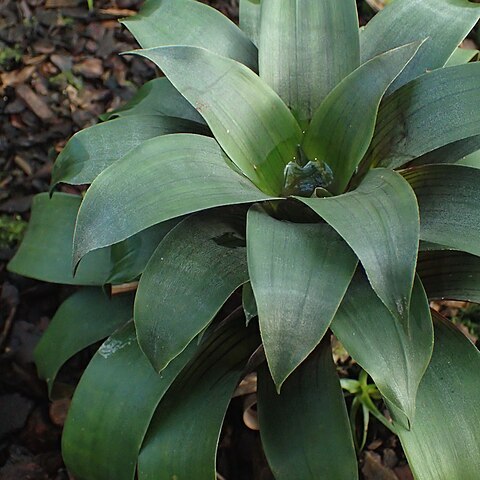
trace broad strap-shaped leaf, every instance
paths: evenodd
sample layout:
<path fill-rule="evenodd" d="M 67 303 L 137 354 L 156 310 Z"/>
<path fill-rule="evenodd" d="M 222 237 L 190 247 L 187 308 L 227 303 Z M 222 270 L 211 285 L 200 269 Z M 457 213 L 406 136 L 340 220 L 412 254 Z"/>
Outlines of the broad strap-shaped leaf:
<path fill-rule="evenodd" d="M 463 252 L 443 250 L 439 251 L 420 252 L 419 256 L 417 270 L 428 295 L 429 299 L 442 299 L 456 300 L 480 303 L 480 258 Z"/>
<path fill-rule="evenodd" d="M 457 163 L 461 165 L 470 166 L 474 168 L 480 168 L 480 150 L 478 150 L 468 155 L 457 162 Z M 479 137 L 479 147 L 480 145 L 480 135 Z"/>
<path fill-rule="evenodd" d="M 135 322 L 140 346 L 157 371 L 163 370 L 211 321 L 231 294 L 248 279 L 246 252 L 244 235 L 239 228 L 242 222 L 240 218 L 234 214 L 217 212 L 213 215 L 204 214 L 190 217 L 184 220 L 171 231 L 159 245 L 140 280 L 135 303 Z"/>
<path fill-rule="evenodd" d="M 472 29 L 480 17 L 480 6 L 466 0 L 401 0 L 392 2 L 369 22 L 360 35 L 362 63 L 383 52 L 410 42 L 428 38 L 413 60 L 393 84 L 392 88 L 396 89 L 427 71 L 443 67 L 457 47 Z"/>
<path fill-rule="evenodd" d="M 333 227 L 351 247 L 362 263 L 373 289 L 391 312 L 403 322 L 408 322 L 408 314 L 415 269 L 419 239 L 419 214 L 415 195 L 406 181 L 398 173 L 385 169 L 374 169 L 369 172 L 356 190 L 336 197 L 320 198 L 297 198 L 307 205 Z"/>
<path fill-rule="evenodd" d="M 355 360 L 372 378 L 383 396 L 396 406 L 411 422 L 414 417 L 416 396 L 419 384 L 431 358 L 433 347 L 433 329 L 428 300 L 418 277 L 413 289 L 408 323 L 400 323 L 376 296 L 363 272 L 359 268 L 334 318 L 331 327 L 336 336 Z"/>
<path fill-rule="evenodd" d="M 450 57 L 445 65 L 447 67 L 461 65 L 469 62 L 473 60 L 480 53 L 478 50 L 474 49 L 461 48 L 457 48 Z"/>
<path fill-rule="evenodd" d="M 355 0 L 325 0 L 321 1 L 301 0 L 288 0 L 281 2 L 274 0 L 261 0 L 261 29 L 259 45 L 259 69 L 260 77 L 275 90 L 292 111 L 301 124 L 307 124 L 322 101 L 339 82 L 360 65 L 358 22 Z"/>
<path fill-rule="evenodd" d="M 367 150 L 374 132 L 377 114 L 380 102 L 388 87 L 410 61 L 421 44 L 417 42 L 390 51 L 376 57 L 360 67 L 343 80 L 328 96 L 316 112 L 303 141 L 303 148 L 309 160 L 318 160 L 326 163 L 333 172 L 333 183 L 327 188 L 334 193 L 342 193 L 346 188 L 351 177 Z"/>
<path fill-rule="evenodd" d="M 118 244 L 112 245 L 111 250 L 111 258 L 113 265 L 107 283 L 112 284 L 118 284 L 130 282 L 138 278 L 144 271 L 148 262 L 161 241 L 179 221 L 178 218 L 158 224 L 146 229 Z"/>
<path fill-rule="evenodd" d="M 415 192 L 420 210 L 420 236 L 422 240 L 439 244 L 480 256 L 480 198 L 479 194 L 480 176 L 480 169 L 461 165 L 426 165 L 405 170 L 403 174 Z"/>
<path fill-rule="evenodd" d="M 202 115 L 219 143 L 231 159 L 244 174 L 266 193 L 277 195 L 281 192 L 284 184 L 284 168 L 297 154 L 297 145 L 301 143 L 302 133 L 293 115 L 276 93 L 255 74 L 243 65 L 230 59 L 222 57 L 201 48 L 174 46 L 130 52 L 147 57 L 160 68 L 178 90 Z"/>
<path fill-rule="evenodd" d="M 253 325 L 246 329 L 243 316 L 225 324 L 207 337 L 197 354 L 182 372 L 158 407 L 147 434 L 139 458 L 138 472 L 140 480 L 169 480 L 173 478 L 203 480 L 213 480 L 216 476 L 216 452 L 220 433 L 225 413 L 236 385 L 239 381 L 247 360 L 261 342 Z"/>
<path fill-rule="evenodd" d="M 317 480 L 323 478 L 331 480 L 354 480 L 358 478 L 357 461 L 346 408 L 340 385 L 333 362 L 329 339 L 325 338 L 319 346 L 286 381 L 279 396 L 276 391 L 275 386 L 266 367 L 259 370 L 258 389 L 258 409 L 262 442 L 270 466 L 274 475 L 277 480 Z"/>
<path fill-rule="evenodd" d="M 480 101 L 480 62 L 436 70 L 426 74 L 409 83 L 387 98 L 379 110 L 375 133 L 368 154 L 368 162 L 374 165 L 395 168 L 405 164 L 427 153 L 455 142 L 474 136 L 480 135 L 480 109 L 476 108 Z"/>
<path fill-rule="evenodd" d="M 103 114 L 100 118 L 104 121 L 114 118 L 135 115 L 160 115 L 170 117 L 174 117 L 192 121 L 199 123 L 204 123 L 204 120 L 191 104 L 179 93 L 166 77 L 161 77 L 150 81 L 144 84 L 136 93 L 131 100 L 121 107 L 115 110 Z"/>
<path fill-rule="evenodd" d="M 253 69 L 257 69 L 257 49 L 244 32 L 225 16 L 215 9 L 194 0 L 150 0 L 144 6 L 139 14 L 122 21 L 134 36 L 142 48 L 149 48 L 173 45 L 182 45 L 206 48 L 220 55 L 231 58 L 244 64 Z"/>
<path fill-rule="evenodd" d="M 268 195 L 262 193 L 226 164 L 228 159 L 215 141 L 211 138 L 188 134 L 175 134 L 155 138 L 143 143 L 97 177 L 85 195 L 78 217 L 75 235 L 75 264 L 88 252 L 119 242 L 153 225 L 194 212 L 218 206 L 253 202 L 267 199 Z"/>
<path fill-rule="evenodd" d="M 261 0 L 239 0 L 239 23 L 240 27 L 248 36 L 255 45 L 258 45 L 260 33 L 261 5 Z"/>
<path fill-rule="evenodd" d="M 89 184 L 106 168 L 121 158 L 134 148 L 149 139 L 162 135 L 177 133 L 196 133 L 203 134 L 208 133 L 206 128 L 196 123 L 178 118 L 154 115 L 133 115 L 98 124 L 77 133 L 71 138 L 56 160 L 52 175 L 52 187 L 61 182 L 71 184 Z"/>
<path fill-rule="evenodd" d="M 250 282 L 246 282 L 242 288 L 242 305 L 244 312 L 246 320 L 247 326 L 252 319 L 258 316 L 258 311 L 256 301 L 251 284 Z"/>
<path fill-rule="evenodd" d="M 327 224 L 298 224 L 274 219 L 258 206 L 254 206 L 249 211 L 247 218 L 247 244 L 248 266 L 250 279 L 257 304 L 260 329 L 268 365 L 277 388 L 279 392 L 284 381 L 317 346 L 326 332 L 351 280 L 357 264 L 357 259 L 349 247 L 335 231 Z"/>
<path fill-rule="evenodd" d="M 452 164 L 455 163 L 466 165 L 470 164 L 471 160 L 470 158 L 466 158 L 480 149 L 480 135 L 476 135 L 446 145 L 419 157 L 409 164 L 411 166 L 446 163 Z"/>
<path fill-rule="evenodd" d="M 58 372 L 66 361 L 85 348 L 107 337 L 130 320 L 133 315 L 133 295 L 120 295 L 110 298 L 100 288 L 88 288 L 80 290 L 64 301 L 55 314 L 48 328 L 41 338 L 34 352 L 34 356 L 39 376 L 46 380 L 50 395 Z"/>
<path fill-rule="evenodd" d="M 195 343 L 158 376 L 138 346 L 133 325 L 129 323 L 126 327 L 111 337 L 102 345 L 85 371 L 76 390 L 69 412 L 62 439 L 62 451 L 65 462 L 69 470 L 77 479 L 100 480 L 110 479 L 121 480 L 134 480 L 137 460 L 142 442 L 152 417 L 159 402 L 185 364 L 189 361 L 196 349 Z"/>
<path fill-rule="evenodd" d="M 50 198 L 46 192 L 35 196 L 32 206 L 31 218 L 24 238 L 15 256 L 8 265 L 8 269 L 12 272 L 39 280 L 56 283 L 78 285 L 102 285 L 106 282 L 112 266 L 109 249 L 102 249 L 89 255 L 79 267 L 75 277 L 73 277 L 71 263 L 75 221 L 81 201 L 81 196 L 56 193 Z"/>
<path fill-rule="evenodd" d="M 477 407 L 480 390 L 480 353 L 470 341 L 452 325 L 434 313 L 435 323 L 435 346 L 432 360 L 420 385 L 417 398 L 416 414 L 410 431 L 399 428 L 398 434 L 415 478 L 419 480 L 464 480 L 477 478 L 480 470 L 480 411 Z"/>

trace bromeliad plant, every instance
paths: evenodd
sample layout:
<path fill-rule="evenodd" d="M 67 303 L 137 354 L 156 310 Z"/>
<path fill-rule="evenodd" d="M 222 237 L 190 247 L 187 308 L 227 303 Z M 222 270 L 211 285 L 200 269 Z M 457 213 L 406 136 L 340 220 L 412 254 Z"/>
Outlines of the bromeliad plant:
<path fill-rule="evenodd" d="M 465 480 L 477 478 L 480 465 L 480 354 L 474 346 L 444 319 L 429 311 L 429 299 L 445 298 L 480 302 L 480 162 L 463 157 L 480 149 L 480 63 L 466 63 L 475 55 L 456 48 L 480 18 L 480 6 L 465 0 L 395 0 L 360 31 L 354 0 L 240 0 L 240 29 L 214 9 L 192 0 L 149 0 L 139 15 L 124 22 L 144 49 L 131 52 L 153 61 L 166 76 L 147 83 L 127 106 L 103 118 L 108 121 L 75 134 L 57 160 L 52 184 L 91 184 L 84 198 L 58 193 L 36 197 L 28 233 L 9 269 L 39 279 L 85 286 L 62 305 L 36 351 L 38 370 L 52 388 L 60 366 L 77 351 L 110 335 L 93 358 L 77 387 L 63 436 L 64 459 L 77 480 L 133 479 L 161 479 L 198 480 L 215 478 L 215 455 L 224 415 L 237 383 L 249 371 L 258 371 L 258 405 L 261 435 L 267 458 L 276 479 L 358 479 L 355 451 L 342 391 L 331 357 L 331 331 L 373 380 L 389 409 L 415 478 L 422 480 Z M 246 316 L 222 307 L 241 286 Z M 101 287 L 109 284 L 115 294 L 140 277 L 138 291 L 108 297 Z"/>

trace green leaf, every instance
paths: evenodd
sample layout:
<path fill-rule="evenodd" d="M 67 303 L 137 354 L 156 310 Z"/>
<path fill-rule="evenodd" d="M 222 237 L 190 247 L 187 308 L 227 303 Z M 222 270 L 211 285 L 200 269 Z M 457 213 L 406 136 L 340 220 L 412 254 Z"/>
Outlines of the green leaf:
<path fill-rule="evenodd" d="M 239 23 L 240 27 L 248 36 L 255 45 L 258 45 L 258 41 L 260 34 L 261 3 L 261 0 L 239 0 Z"/>
<path fill-rule="evenodd" d="M 70 472 L 79 480 L 103 480 L 107 479 L 124 480 L 134 480 L 138 454 L 144 437 L 158 403 L 183 367 L 190 359 L 197 348 L 194 344 L 159 375 L 152 368 L 150 364 L 139 348 L 136 339 L 133 324 L 129 323 L 126 327 L 111 337 L 101 346 L 84 373 L 76 390 L 69 412 L 62 439 L 62 451 L 65 462 Z"/>
<path fill-rule="evenodd" d="M 253 318 L 257 317 L 258 313 L 256 301 L 251 284 L 250 282 L 246 282 L 242 288 L 242 305 L 244 312 L 246 320 L 247 326 Z"/>
<path fill-rule="evenodd" d="M 216 477 L 216 452 L 221 428 L 225 413 L 236 385 L 240 379 L 247 360 L 259 344 L 258 332 L 251 327 L 245 329 L 243 315 L 233 321 L 227 322 L 205 340 L 197 354 L 183 371 L 158 407 L 145 439 L 139 459 L 138 476 L 143 480 L 171 480 L 175 478 L 182 479 L 211 480 Z"/>
<path fill-rule="evenodd" d="M 56 283 L 78 285 L 102 285 L 106 282 L 111 268 L 110 253 L 109 249 L 103 249 L 89 255 L 79 267 L 75 277 L 73 277 L 71 261 L 75 221 L 82 197 L 55 192 L 51 199 L 46 192 L 35 196 L 32 206 L 31 218 L 24 238 L 17 253 L 8 265 L 8 269 L 12 272 L 39 280 Z"/>
<path fill-rule="evenodd" d="M 148 58 L 160 68 L 172 83 L 203 116 L 219 143 L 238 168 L 260 188 L 267 193 L 277 195 L 281 192 L 284 184 L 284 167 L 297 155 L 297 145 L 301 143 L 302 133 L 294 117 L 276 93 L 248 68 L 230 59 L 218 56 L 204 49 L 180 46 L 149 49 L 131 52 Z"/>
<path fill-rule="evenodd" d="M 445 66 L 447 67 L 461 65 L 469 62 L 473 60 L 480 52 L 475 49 L 457 48 L 448 60 Z"/>
<path fill-rule="evenodd" d="M 480 258 L 463 252 L 443 250 L 444 251 L 438 251 L 420 252 L 417 269 L 428 295 L 429 299 L 446 299 L 480 303 Z"/>
<path fill-rule="evenodd" d="M 133 115 L 160 115 L 170 117 L 174 117 L 193 121 L 199 123 L 204 123 L 203 118 L 193 107 L 175 88 L 166 77 L 162 77 L 150 81 L 146 83 L 139 89 L 131 100 L 121 107 L 113 111 L 106 113 L 100 117 L 104 121 L 118 117 L 122 118 Z"/>
<path fill-rule="evenodd" d="M 367 156 L 369 163 L 390 168 L 396 168 L 429 152 L 457 141 L 480 135 L 480 109 L 476 108 L 480 101 L 480 63 L 476 62 L 468 64 L 437 70 L 422 76 L 404 86 L 386 99 L 379 111 L 375 133 Z"/>
<path fill-rule="evenodd" d="M 480 169 L 459 165 L 427 165 L 421 167 L 411 168 L 403 172 L 405 179 L 409 182 L 416 194 L 420 211 L 420 236 L 422 240 L 439 244 L 480 256 L 480 199 L 478 192 L 478 187 L 480 183 Z"/>
<path fill-rule="evenodd" d="M 331 191 L 338 194 L 343 192 L 349 183 L 351 177 L 367 150 L 373 135 L 375 127 L 375 123 L 380 102 L 387 88 L 405 67 L 415 54 L 421 44 L 417 42 L 390 51 L 376 57 L 360 67 L 343 80 L 328 96 L 316 112 L 305 136 L 303 143 L 304 151 L 310 160 L 319 160 L 326 163 L 333 172 L 333 183 L 327 187 Z"/>
<path fill-rule="evenodd" d="M 415 269 L 419 239 L 419 217 L 418 208 L 414 193 L 410 187 L 398 173 L 384 169 L 374 169 L 369 172 L 356 190 L 336 197 L 320 198 L 298 198 L 326 221 L 339 233 L 355 252 L 366 271 L 369 280 L 374 290 L 390 311 L 402 321 L 407 322 Z"/>
<path fill-rule="evenodd" d="M 411 166 L 424 165 L 428 164 L 451 163 L 449 164 L 457 163 L 467 165 L 471 164 L 471 158 L 465 158 L 480 149 L 480 135 L 476 135 L 446 145 L 446 146 L 438 148 L 419 157 L 409 164 Z"/>
<path fill-rule="evenodd" d="M 257 69 L 257 50 L 255 46 L 241 30 L 225 16 L 218 11 L 197 1 L 189 0 L 149 0 L 139 14 L 122 21 L 134 36 L 142 48 L 148 48 L 175 45 L 202 47 L 210 50 L 220 55 L 231 58 L 244 64 L 253 69 Z"/>
<path fill-rule="evenodd" d="M 143 351 L 157 371 L 161 371 L 209 324 L 225 302 L 236 289 L 248 280 L 245 240 L 237 224 L 242 222 L 238 216 L 226 212 L 222 215 L 202 215 L 192 216 L 184 220 L 171 231 L 159 245 L 141 278 L 137 292 L 135 306 L 135 320 L 138 341 Z"/>
<path fill-rule="evenodd" d="M 480 150 L 479 150 L 472 153 L 458 161 L 458 164 L 462 165 L 469 166 L 476 168 L 480 168 Z M 480 145 L 480 137 L 479 135 L 478 139 L 479 147 Z"/>
<path fill-rule="evenodd" d="M 119 242 L 153 225 L 194 212 L 218 206 L 254 202 L 269 198 L 231 169 L 227 164 L 228 159 L 215 141 L 211 138 L 188 134 L 175 134 L 155 138 L 143 143 L 97 177 L 85 195 L 78 217 L 75 238 L 75 264 L 90 251 Z M 132 163 L 139 160 L 136 167 L 132 170 Z"/>
<path fill-rule="evenodd" d="M 427 71 L 443 67 L 457 47 L 472 29 L 480 17 L 480 7 L 467 0 L 399 0 L 391 3 L 373 18 L 361 32 L 361 55 L 362 63 L 383 52 L 407 43 L 428 37 L 428 41 L 423 45 L 413 60 L 393 84 L 392 89 L 396 89 Z"/>
<path fill-rule="evenodd" d="M 138 278 L 143 272 L 158 245 L 161 241 L 179 221 L 179 219 L 173 219 L 146 229 L 118 244 L 112 245 L 111 250 L 111 257 L 113 265 L 107 283 L 114 284 L 119 284 L 129 282 Z"/>
<path fill-rule="evenodd" d="M 327 330 L 343 297 L 357 265 L 357 259 L 349 247 L 331 227 L 325 224 L 299 224 L 276 220 L 269 215 L 257 205 L 249 210 L 247 218 L 247 251 L 250 279 L 257 304 L 260 329 L 267 361 L 275 383 L 279 391 L 284 381 L 315 348 L 319 343 Z"/>
<path fill-rule="evenodd" d="M 262 442 L 268 461 L 277 480 L 317 480 L 321 478 L 332 480 L 358 479 L 357 461 L 346 408 L 338 378 L 335 371 L 329 341 L 325 338 L 320 345 L 291 376 L 284 384 L 281 394 L 277 394 L 267 368 L 263 368 L 259 371 L 258 388 L 258 409 Z"/>
<path fill-rule="evenodd" d="M 386 398 L 404 413 L 409 420 L 413 419 L 415 411 L 415 400 L 419 384 L 430 360 L 433 349 L 433 329 L 428 300 L 418 278 L 414 285 L 408 321 L 400 323 L 388 310 L 375 294 L 362 271 L 358 270 L 331 325 L 331 329 L 348 352 L 371 377 L 382 394 Z"/>
<path fill-rule="evenodd" d="M 339 82 L 359 66 L 360 60 L 357 10 L 355 0 L 325 0 L 321 1 L 301 0 L 288 0 L 281 2 L 274 0 L 261 0 L 261 29 L 259 45 L 259 70 L 261 78 L 275 90 L 302 124 L 307 124 L 322 101 Z"/>
<path fill-rule="evenodd" d="M 85 348 L 105 338 L 130 320 L 133 314 L 133 295 L 121 295 L 110 298 L 100 289 L 81 289 L 64 301 L 55 314 L 48 328 L 41 338 L 34 352 L 34 356 L 39 376 L 46 380 L 50 395 L 58 372 L 66 361 Z"/>
<path fill-rule="evenodd" d="M 135 115 L 102 123 L 80 131 L 71 138 L 55 162 L 52 177 L 52 187 L 61 182 L 71 184 L 89 184 L 106 168 L 121 158 L 134 148 L 149 139 L 162 135 L 181 132 L 190 133 L 207 133 L 205 128 L 196 123 L 176 118 L 154 115 Z"/>
<path fill-rule="evenodd" d="M 478 478 L 480 453 L 480 411 L 476 407 L 480 393 L 480 353 L 463 334 L 445 320 L 440 319 L 438 314 L 434 313 L 435 323 L 435 346 L 432 359 L 418 390 L 416 415 L 410 431 L 399 429 L 400 439 L 415 478 L 419 480 L 460 480 L 473 479 Z"/>

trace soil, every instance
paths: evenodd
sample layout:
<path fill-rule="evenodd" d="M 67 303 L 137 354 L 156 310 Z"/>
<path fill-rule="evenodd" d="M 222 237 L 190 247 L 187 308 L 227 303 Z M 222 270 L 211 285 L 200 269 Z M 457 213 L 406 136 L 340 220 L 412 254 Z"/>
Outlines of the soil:
<path fill-rule="evenodd" d="M 6 221 L 12 233 L 0 237 L 0 480 L 66 480 L 71 478 L 65 468 L 60 451 L 60 437 L 69 402 L 68 397 L 49 401 L 45 384 L 37 378 L 32 358 L 33 349 L 61 301 L 72 292 L 72 288 L 34 281 L 6 272 L 6 264 L 13 255 L 29 214 L 32 196 L 48 189 L 53 161 L 73 133 L 97 122 L 101 113 L 119 106 L 131 97 L 138 86 L 155 77 L 157 72 L 150 64 L 136 57 L 120 57 L 118 53 L 138 47 L 131 36 L 118 22 L 118 18 L 136 13 L 142 0 L 95 0 L 95 10 L 90 12 L 86 6 L 86 0 L 0 0 L 0 230 Z M 232 401 L 220 445 L 218 467 L 222 477 L 229 480 L 269 480 L 273 478 L 266 464 L 260 445 L 258 432 L 247 428 L 242 421 L 243 398 Z M 397 440 L 379 424 L 373 423 L 365 450 L 361 457 L 361 467 L 365 479 L 407 480 L 412 478 Z M 92 352 L 87 351 L 75 357 L 61 373 L 61 381 L 72 386 L 77 382 Z M 237 0 L 214 0 L 208 2 L 234 20 L 238 20 Z M 360 1 L 363 22 L 372 13 Z"/>

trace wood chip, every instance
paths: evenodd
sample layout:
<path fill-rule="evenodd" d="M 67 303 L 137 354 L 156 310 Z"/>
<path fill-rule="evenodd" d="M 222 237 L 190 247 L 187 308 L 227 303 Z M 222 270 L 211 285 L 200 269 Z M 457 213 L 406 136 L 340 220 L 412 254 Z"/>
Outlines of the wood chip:
<path fill-rule="evenodd" d="M 53 423 L 58 426 L 63 426 L 65 422 L 70 405 L 71 400 L 67 398 L 56 400 L 50 405 L 49 415 Z"/>
<path fill-rule="evenodd" d="M 15 70 L 10 72 L 0 73 L 1 88 L 20 85 L 28 81 L 35 71 L 35 66 L 29 66 L 19 70 Z"/>
<path fill-rule="evenodd" d="M 233 398 L 240 396 L 248 395 L 257 392 L 257 373 L 251 373 L 241 381 L 234 393 Z"/>
<path fill-rule="evenodd" d="M 124 293 L 133 292 L 137 290 L 139 282 L 130 282 L 132 283 L 128 283 L 117 285 L 112 286 L 111 290 L 111 294 L 114 295 L 122 294 Z"/>
<path fill-rule="evenodd" d="M 244 398 L 243 410 L 244 410 L 243 416 L 243 420 L 246 426 L 250 429 L 256 431 L 260 431 L 258 416 L 256 407 L 257 403 L 257 394 L 251 394 Z"/>
<path fill-rule="evenodd" d="M 26 65 L 37 65 L 42 63 L 46 60 L 47 56 L 48 55 L 42 54 L 40 55 L 35 56 L 31 56 L 25 55 L 23 58 L 23 63 Z"/>
<path fill-rule="evenodd" d="M 116 17 L 127 17 L 132 16 L 137 14 L 137 12 L 133 10 L 127 9 L 112 8 L 109 8 L 105 9 L 100 9 L 98 10 L 100 14 Z"/>
<path fill-rule="evenodd" d="M 23 158 L 19 155 L 15 155 L 14 160 L 15 164 L 22 169 L 22 170 L 26 175 L 31 176 L 33 172 L 33 171 L 29 163 Z"/>
<path fill-rule="evenodd" d="M 73 72 L 78 73 L 88 79 L 99 78 L 104 73 L 102 62 L 99 58 L 87 58 L 73 67 Z"/>
<path fill-rule="evenodd" d="M 371 452 L 365 452 L 365 461 L 362 470 L 362 472 L 366 480 L 398 480 L 398 478 L 395 474 L 391 469 L 384 466 L 381 462 L 380 456 Z"/>
<path fill-rule="evenodd" d="M 33 113 L 41 119 L 45 121 L 50 121 L 54 118 L 54 114 L 48 106 L 44 99 L 40 96 L 35 93 L 31 88 L 26 85 L 19 85 L 16 90 L 17 95 L 26 103 Z"/>

